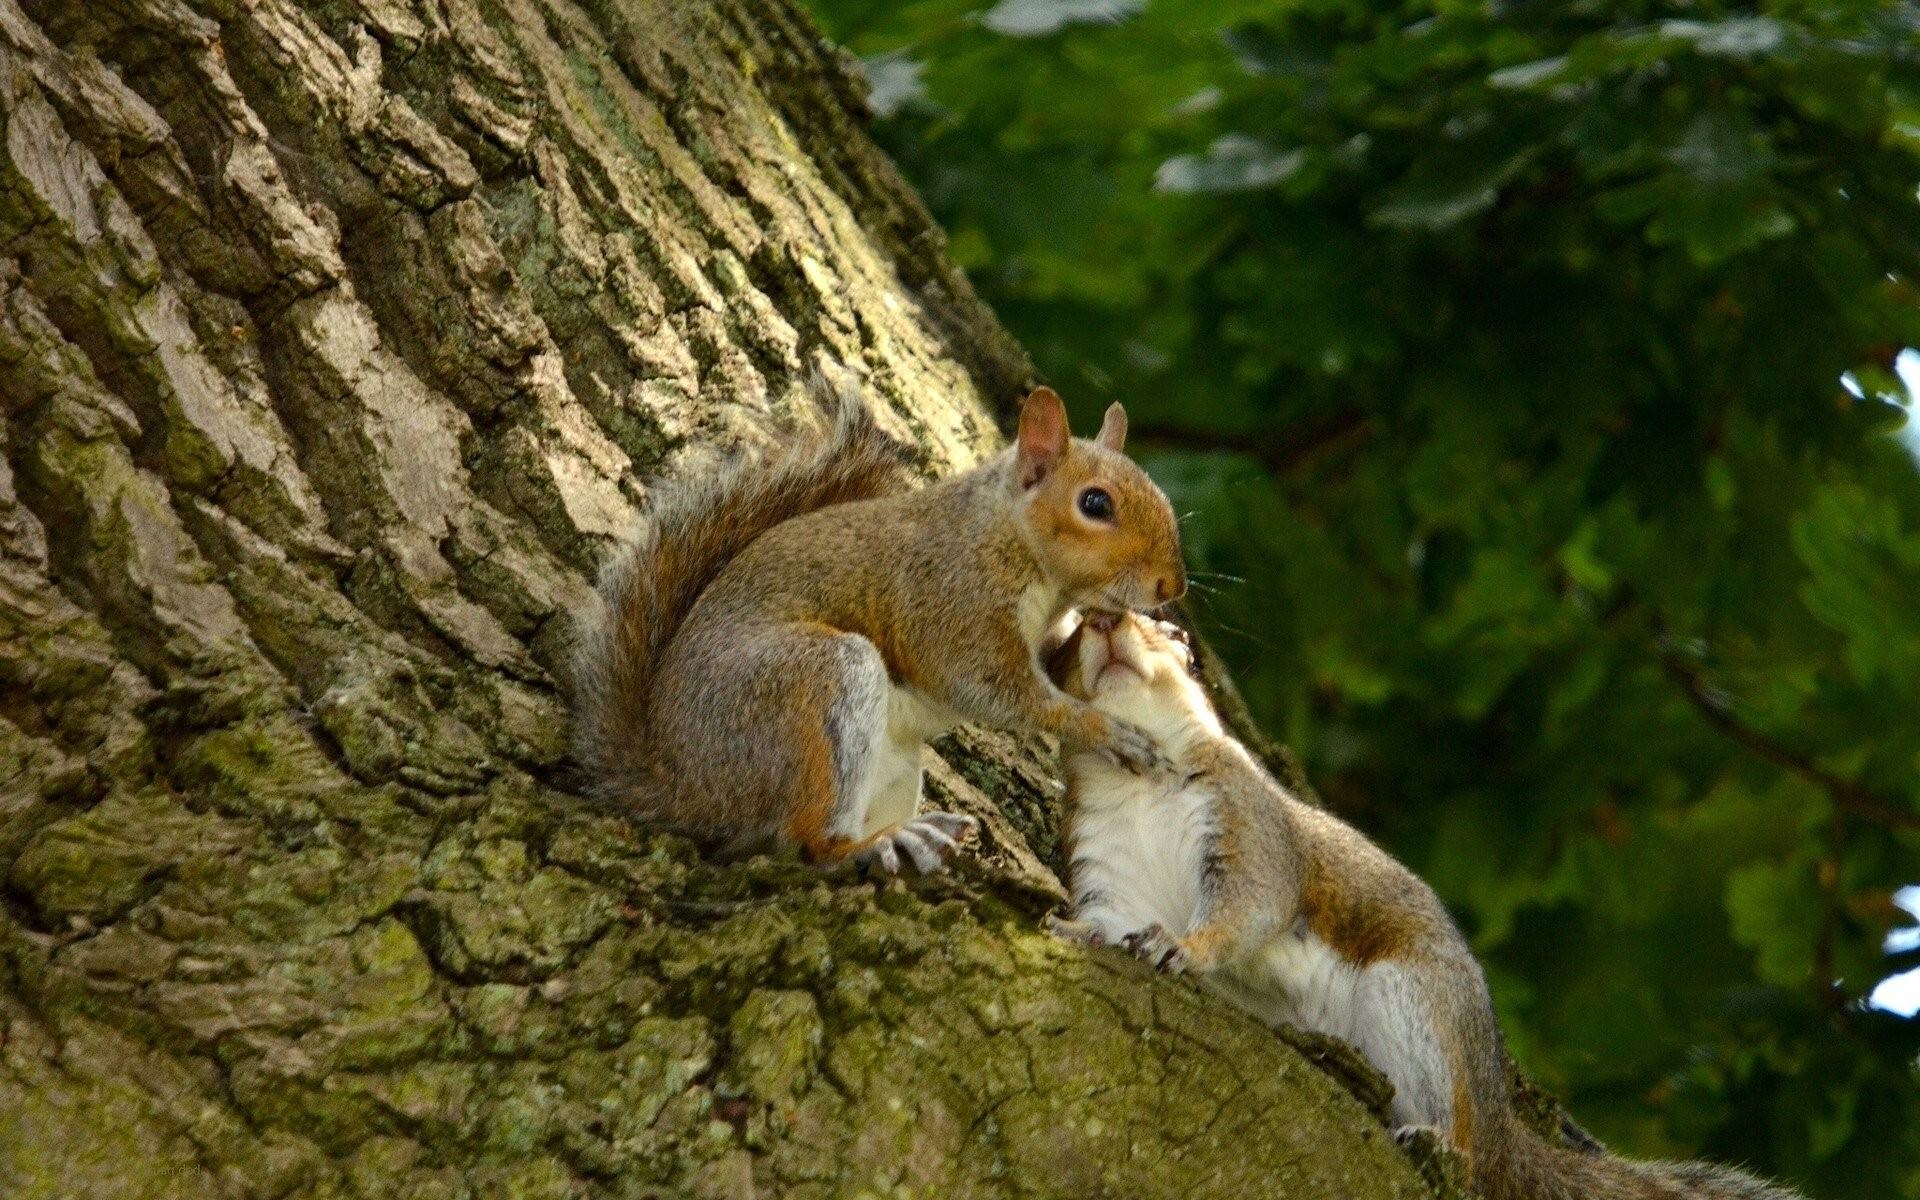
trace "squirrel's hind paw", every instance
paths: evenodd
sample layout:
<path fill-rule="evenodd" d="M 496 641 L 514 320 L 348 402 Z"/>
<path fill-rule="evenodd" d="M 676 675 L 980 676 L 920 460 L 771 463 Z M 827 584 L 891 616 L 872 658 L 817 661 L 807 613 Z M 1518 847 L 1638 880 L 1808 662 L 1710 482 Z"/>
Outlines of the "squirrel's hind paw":
<path fill-rule="evenodd" d="M 1105 938 L 1099 927 L 1092 922 L 1070 917 L 1063 917 L 1055 913 L 1049 913 L 1044 920 L 1045 931 L 1055 938 L 1085 947 L 1096 948 L 1105 945 Z"/>
<path fill-rule="evenodd" d="M 1154 924 L 1126 936 L 1123 940 L 1126 949 L 1162 973 L 1177 974 L 1184 972 L 1191 960 L 1187 949 L 1161 925 Z"/>
<path fill-rule="evenodd" d="M 858 853 L 858 859 L 863 866 L 875 867 L 889 874 L 900 873 L 903 855 L 920 874 L 931 874 L 942 869 L 948 856 L 976 834 L 979 822 L 971 816 L 944 812 L 930 812 L 915 817 L 876 836 L 870 844 Z"/>

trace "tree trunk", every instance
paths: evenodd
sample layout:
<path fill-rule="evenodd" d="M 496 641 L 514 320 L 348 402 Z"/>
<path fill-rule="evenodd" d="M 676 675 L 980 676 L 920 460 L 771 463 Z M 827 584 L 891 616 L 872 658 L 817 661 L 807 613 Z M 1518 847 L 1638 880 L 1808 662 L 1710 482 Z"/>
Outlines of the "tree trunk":
<path fill-rule="evenodd" d="M 636 475 L 699 469 L 704 455 L 758 438 L 816 365 L 847 363 L 867 375 L 884 423 L 922 448 L 930 472 L 969 463 L 998 439 L 989 411 L 1027 381 L 1028 365 L 945 258 L 939 231 L 859 127 L 860 88 L 786 0 L 0 0 L 0 450 L 0 1194 L 8 1197 L 654 1195 L 1424 1196 L 1431 1188 L 1382 1129 L 1377 1081 L 1328 1046 L 1302 1052 L 1190 986 L 1050 942 L 1036 922 L 1053 897 L 1050 769 L 1012 738 L 967 734 L 933 770 L 938 799 L 990 818 L 987 860 L 931 882 L 873 884 L 779 860 L 716 866 L 574 798 L 563 688 L 570 611 L 645 496 Z"/>

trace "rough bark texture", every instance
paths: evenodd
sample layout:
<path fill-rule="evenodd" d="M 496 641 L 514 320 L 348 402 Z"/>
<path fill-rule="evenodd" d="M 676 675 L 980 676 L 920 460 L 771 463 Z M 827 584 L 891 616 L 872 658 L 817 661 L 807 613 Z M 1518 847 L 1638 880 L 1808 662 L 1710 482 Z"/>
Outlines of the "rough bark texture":
<path fill-rule="evenodd" d="M 944 881 L 877 885 L 777 860 L 718 867 L 574 799 L 567 776 L 566 615 L 645 496 L 637 479 L 758 438 L 816 364 L 850 363 L 869 376 L 886 424 L 922 448 L 929 472 L 969 462 L 997 439 L 987 403 L 1012 397 L 1028 367 L 949 264 L 925 213 L 860 131 L 858 87 L 787 0 L 0 0 L 0 1194 L 8 1197 L 614 1195 L 1427 1196 L 1430 1186 L 1384 1134 L 1373 1082 L 1330 1047 L 1297 1049 L 1190 987 L 1051 943 L 1035 925 L 1052 896 L 1049 770 L 1010 738 L 974 734 L 947 746 L 934 786 L 991 820 L 989 861 Z"/>

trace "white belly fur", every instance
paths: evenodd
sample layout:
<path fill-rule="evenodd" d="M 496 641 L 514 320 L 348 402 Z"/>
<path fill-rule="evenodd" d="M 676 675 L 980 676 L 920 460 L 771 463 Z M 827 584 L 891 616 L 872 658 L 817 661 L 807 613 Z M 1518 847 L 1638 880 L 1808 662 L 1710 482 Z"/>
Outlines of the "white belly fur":
<path fill-rule="evenodd" d="M 863 834 L 868 836 L 912 818 L 917 813 L 923 773 L 922 756 L 924 743 L 956 726 L 958 718 L 914 689 L 895 686 L 890 691 L 886 735 L 878 746 Z"/>
<path fill-rule="evenodd" d="M 1207 976 L 1207 984 L 1269 1025 L 1287 1024 L 1349 1041 L 1395 1084 L 1394 1119 L 1398 1124 L 1449 1126 L 1453 1090 L 1448 1066 L 1440 1055 L 1428 1005 L 1413 976 L 1391 961 L 1358 968 L 1300 923 Z M 1215 823 L 1210 798 L 1202 789 L 1155 784 L 1116 768 L 1084 765 L 1076 791 L 1094 799 L 1077 814 L 1069 852 L 1077 917 L 1093 925 L 1109 945 L 1156 922 L 1177 937 L 1190 933 L 1201 915 L 1201 875 Z"/>
<path fill-rule="evenodd" d="M 1038 582 L 1027 585 L 1018 599 L 1016 607 L 1016 626 L 1029 649 L 1039 647 L 1053 625 L 1062 618 L 1061 604 L 1062 594 L 1060 588 L 1048 582 Z"/>
<path fill-rule="evenodd" d="M 1083 778 L 1082 793 L 1098 797 L 1077 815 L 1071 852 L 1074 894 L 1092 901 L 1075 915 L 1094 924 L 1110 944 L 1155 923 L 1177 937 L 1190 934 L 1199 922 L 1204 857 L 1216 829 L 1211 798 L 1201 787 L 1174 788 L 1102 765 L 1097 779 Z M 1270 1023 L 1286 1022 L 1344 1036 L 1360 974 L 1315 935 L 1300 927 L 1223 966 L 1217 981 L 1235 990 L 1235 998 Z"/>
<path fill-rule="evenodd" d="M 946 733 L 961 723 L 959 716 L 915 689 L 897 686 L 890 688 L 886 734 L 877 748 L 862 836 L 868 836 L 911 819 L 918 812 L 923 773 L 922 755 L 925 743 Z M 1051 624 L 1059 619 L 1060 588 L 1045 583 L 1029 585 L 1017 602 L 1016 623 L 1029 645 L 1037 645 Z"/>
<path fill-rule="evenodd" d="M 1254 954 L 1208 977 L 1209 985 L 1269 1025 L 1287 1024 L 1347 1041 L 1395 1085 L 1391 1111 L 1395 1125 L 1431 1126 L 1444 1130 L 1451 1126 L 1454 1091 L 1449 1064 L 1441 1053 L 1429 1006 L 1413 975 L 1389 960 L 1360 969 L 1340 958 L 1334 950 L 1310 932 L 1298 929 L 1274 939 Z"/>
<path fill-rule="evenodd" d="M 1155 923 L 1178 937 L 1191 931 L 1199 914 L 1201 874 L 1215 824 L 1210 797 L 1198 789 L 1174 787 L 1101 764 L 1083 767 L 1075 789 L 1086 798 L 1075 818 L 1070 854 L 1078 917 L 1093 924 L 1110 944 Z"/>
<path fill-rule="evenodd" d="M 1299 927 L 1274 939 L 1243 960 L 1229 965 L 1219 981 L 1242 1005 L 1270 1024 L 1286 1023 L 1355 1042 L 1356 999 L 1361 990 L 1363 972 L 1350 965 L 1316 935 Z"/>

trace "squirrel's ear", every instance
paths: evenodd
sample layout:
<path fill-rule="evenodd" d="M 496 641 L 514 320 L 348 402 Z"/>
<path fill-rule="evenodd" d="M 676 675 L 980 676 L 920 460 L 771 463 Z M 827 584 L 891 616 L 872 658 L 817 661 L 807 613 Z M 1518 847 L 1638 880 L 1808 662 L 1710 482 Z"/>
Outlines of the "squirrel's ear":
<path fill-rule="evenodd" d="M 1016 444 L 1016 467 L 1020 485 L 1023 490 L 1036 486 L 1056 468 L 1066 452 L 1070 437 L 1064 405 L 1058 393 L 1043 385 L 1030 393 L 1023 402 Z"/>
<path fill-rule="evenodd" d="M 1117 453 L 1123 451 L 1128 428 L 1127 416 L 1123 407 L 1119 402 L 1113 402 L 1106 411 L 1101 428 L 1095 439 L 1098 445 Z"/>

